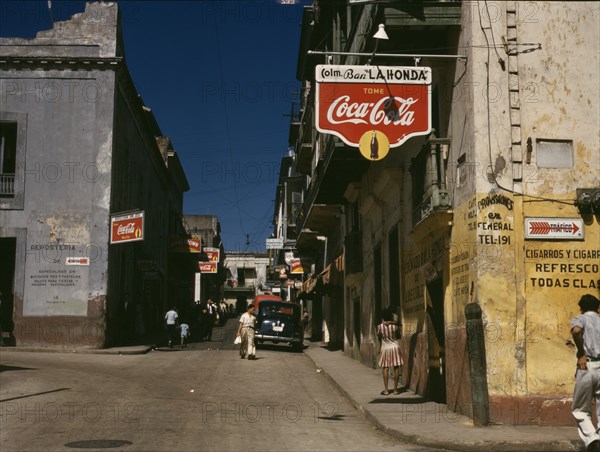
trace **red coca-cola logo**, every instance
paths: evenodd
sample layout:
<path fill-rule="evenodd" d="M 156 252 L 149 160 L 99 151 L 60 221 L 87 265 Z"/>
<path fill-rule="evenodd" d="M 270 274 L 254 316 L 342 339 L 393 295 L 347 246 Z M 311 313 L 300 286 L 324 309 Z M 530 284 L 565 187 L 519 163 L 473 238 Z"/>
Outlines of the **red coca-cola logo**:
<path fill-rule="evenodd" d="M 375 103 L 366 102 L 362 103 L 355 102 L 351 104 L 350 96 L 344 95 L 333 101 L 327 111 L 327 121 L 331 124 L 339 124 L 350 123 L 355 124 L 388 125 L 393 124 L 394 126 L 399 125 L 409 126 L 413 124 L 415 119 L 414 112 L 411 108 L 418 100 L 411 97 L 407 99 L 399 97 L 384 97 Z"/>
<path fill-rule="evenodd" d="M 367 82 L 361 77 L 356 80 L 328 82 L 321 69 L 320 77 L 322 81 L 317 83 L 316 117 L 316 127 L 320 132 L 334 134 L 350 146 L 359 146 L 360 139 L 365 133 L 376 131 L 383 133 L 389 140 L 389 147 L 397 147 L 413 136 L 428 134 L 431 130 L 430 84 L 413 82 L 400 83 L 396 80 L 385 80 L 375 78 L 376 72 L 366 70 Z M 403 72 L 397 71 L 384 73 L 397 74 Z"/>
<path fill-rule="evenodd" d="M 135 231 L 135 223 L 131 222 L 131 223 L 119 225 L 117 229 L 117 234 L 120 235 L 129 234 L 133 234 Z"/>

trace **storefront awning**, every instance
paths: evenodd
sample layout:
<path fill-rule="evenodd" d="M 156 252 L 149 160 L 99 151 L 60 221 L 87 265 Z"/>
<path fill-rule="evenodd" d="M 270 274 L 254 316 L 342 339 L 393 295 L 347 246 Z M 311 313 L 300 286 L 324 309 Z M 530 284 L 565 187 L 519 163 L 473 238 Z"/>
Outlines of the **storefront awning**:
<path fill-rule="evenodd" d="M 306 293 L 312 292 L 316 285 L 317 279 L 318 278 L 314 275 L 309 278 L 309 279 L 304 282 L 303 281 L 301 292 Z"/>
<path fill-rule="evenodd" d="M 344 260 L 344 256 L 345 255 L 341 254 L 332 261 L 317 277 L 322 280 L 323 284 L 343 284 Z"/>

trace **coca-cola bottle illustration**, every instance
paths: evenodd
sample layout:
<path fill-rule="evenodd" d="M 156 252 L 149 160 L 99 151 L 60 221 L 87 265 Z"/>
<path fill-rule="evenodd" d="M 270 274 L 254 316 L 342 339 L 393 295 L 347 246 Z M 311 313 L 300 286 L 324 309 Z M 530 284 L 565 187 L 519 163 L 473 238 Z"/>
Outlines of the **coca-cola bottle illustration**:
<path fill-rule="evenodd" d="M 373 131 L 370 143 L 370 155 L 371 159 L 378 159 L 379 155 L 378 153 L 379 149 L 379 145 L 376 133 L 377 132 Z"/>

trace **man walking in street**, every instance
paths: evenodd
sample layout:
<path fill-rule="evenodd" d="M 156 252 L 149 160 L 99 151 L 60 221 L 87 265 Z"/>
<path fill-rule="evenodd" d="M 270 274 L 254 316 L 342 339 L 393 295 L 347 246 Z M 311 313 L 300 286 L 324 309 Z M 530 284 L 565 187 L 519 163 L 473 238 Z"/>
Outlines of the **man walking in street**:
<path fill-rule="evenodd" d="M 216 306 L 210 297 L 207 301 L 205 309 L 206 309 L 205 322 L 205 341 L 212 341 L 212 336 L 213 328 L 216 318 L 217 314 L 217 310 Z"/>
<path fill-rule="evenodd" d="M 600 307 L 600 300 L 591 294 L 583 295 L 578 304 L 582 313 L 571 320 L 571 332 L 577 348 L 577 366 L 572 409 L 573 416 L 577 419 L 579 436 L 584 442 L 588 451 L 600 452 L 600 429 L 594 426 L 592 419 L 592 400 L 595 399 L 597 419 L 600 419 L 600 315 L 598 311 Z"/>
<path fill-rule="evenodd" d="M 175 341 L 177 331 L 178 315 L 176 311 L 174 305 L 165 315 L 167 335 L 168 335 L 168 344 L 170 348 L 172 348 L 174 339 Z"/>

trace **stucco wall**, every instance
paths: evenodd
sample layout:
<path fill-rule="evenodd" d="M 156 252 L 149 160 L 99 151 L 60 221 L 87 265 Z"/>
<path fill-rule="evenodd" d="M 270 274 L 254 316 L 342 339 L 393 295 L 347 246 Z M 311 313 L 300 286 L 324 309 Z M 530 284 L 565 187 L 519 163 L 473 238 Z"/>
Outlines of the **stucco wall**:
<path fill-rule="evenodd" d="M 108 210 L 109 206 L 112 138 L 112 117 L 114 72 L 95 70 L 90 71 L 26 69 L 21 71 L 15 68 L 4 72 L 0 88 L 2 92 L 2 112 L 22 114 L 19 126 L 26 128 L 26 167 L 23 210 L 0 211 L 3 228 L 27 227 L 26 237 L 18 241 L 16 273 L 24 273 L 23 287 L 15 287 L 15 292 L 23 295 L 15 297 L 15 337 L 20 345 L 45 343 L 44 336 L 52 336 L 49 342 L 67 346 L 81 342 L 81 335 L 88 337 L 83 342 L 97 347 L 103 343 L 103 319 L 107 277 Z M 66 257 L 90 257 L 89 266 L 66 266 Z M 54 332 L 43 332 L 40 323 L 47 317 L 53 317 Z M 94 333 L 81 331 L 92 324 Z"/>
<path fill-rule="evenodd" d="M 598 86 L 599 9 L 596 3 L 542 2 L 488 2 L 489 11 L 484 11 L 482 25 L 476 9 L 484 4 L 465 3 L 461 42 L 471 44 L 464 73 L 459 66 L 456 71 L 457 87 L 452 111 L 450 159 L 455 159 L 464 152 L 471 167 L 465 185 L 456 184 L 450 272 L 455 274 L 448 289 L 453 298 L 448 320 L 460 326 L 464 324 L 464 304 L 470 300 L 478 302 L 483 310 L 487 358 L 488 385 L 493 421 L 513 423 L 570 424 L 569 401 L 572 394 L 574 357 L 573 350 L 564 344 L 569 338 L 569 319 L 578 312 L 576 302 L 585 293 L 599 294 L 598 267 L 600 237 L 598 217 L 581 215 L 573 204 L 576 189 L 596 187 L 600 184 L 599 119 L 596 90 Z M 584 238 L 568 240 L 525 240 L 525 219 L 537 217 L 584 220 Z M 536 162 L 537 139 L 573 140 L 573 166 L 566 168 L 539 168 Z M 503 50 L 486 49 L 493 36 L 497 42 L 516 33 L 519 53 L 509 57 Z M 461 367 L 457 362 L 449 365 L 452 379 L 457 380 Z M 532 139 L 531 151 L 526 146 L 528 137 Z M 505 69 L 497 60 L 504 58 Z M 492 20 L 486 21 L 486 12 Z"/>
<path fill-rule="evenodd" d="M 16 237 L 17 244 L 14 281 L 13 332 L 17 345 L 35 345 L 55 347 L 99 347 L 104 344 L 107 273 L 108 214 L 110 195 L 114 69 L 89 64 L 84 70 L 76 65 L 65 66 L 60 63 L 28 63 L 21 58 L 93 58 L 114 56 L 118 53 L 116 5 L 93 4 L 71 21 L 55 23 L 52 29 L 39 33 L 36 39 L 2 39 L 1 53 L 8 58 L 0 84 L 2 115 L 16 115 L 19 130 L 24 130 L 26 137 L 23 150 L 25 164 L 23 202 L 16 210 L 0 210 L 1 236 Z M 89 265 L 67 265 L 66 258 L 89 257 Z"/>

